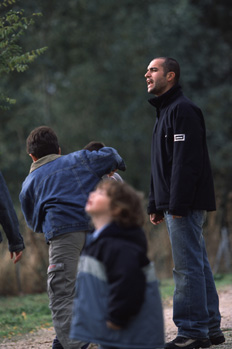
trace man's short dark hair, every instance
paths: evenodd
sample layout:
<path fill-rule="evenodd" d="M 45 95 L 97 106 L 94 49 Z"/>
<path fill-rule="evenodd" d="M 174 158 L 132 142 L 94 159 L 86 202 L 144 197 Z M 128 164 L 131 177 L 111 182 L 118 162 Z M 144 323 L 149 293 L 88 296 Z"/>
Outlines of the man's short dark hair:
<path fill-rule="evenodd" d="M 180 68 L 179 64 L 174 58 L 166 57 L 159 57 L 164 59 L 164 62 L 162 64 L 164 71 L 165 76 L 166 76 L 168 72 L 174 72 L 175 74 L 175 83 L 177 83 L 179 82 L 180 74 Z"/>
<path fill-rule="evenodd" d="M 44 126 L 40 126 L 31 131 L 31 132 L 28 137 L 26 143 L 27 149 L 27 153 L 32 155 L 39 159 L 40 158 L 50 154 L 59 154 L 59 146 L 57 137 L 55 133 L 50 127 Z"/>
<path fill-rule="evenodd" d="M 84 149 L 91 151 L 95 151 L 93 150 L 97 151 L 106 146 L 105 145 L 105 144 L 101 142 L 97 141 L 92 141 L 88 143 L 83 149 Z"/>

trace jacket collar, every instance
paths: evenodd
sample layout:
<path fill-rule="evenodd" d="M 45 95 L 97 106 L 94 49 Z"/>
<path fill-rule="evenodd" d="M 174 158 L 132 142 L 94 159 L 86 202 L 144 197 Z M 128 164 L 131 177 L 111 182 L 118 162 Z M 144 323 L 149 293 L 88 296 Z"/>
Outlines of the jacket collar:
<path fill-rule="evenodd" d="M 90 239 L 90 243 L 93 241 L 103 238 L 109 238 L 113 237 L 117 239 L 127 240 L 134 243 L 134 244 L 139 246 L 142 248 L 147 249 L 147 244 L 145 234 L 142 228 L 134 226 L 135 227 L 128 228 L 120 226 L 115 222 L 114 221 L 107 225 L 106 225 L 99 235 L 95 238 L 97 239 L 91 238 Z"/>
<path fill-rule="evenodd" d="M 35 162 L 32 163 L 30 169 L 29 173 L 33 172 L 33 171 L 47 163 L 53 161 L 58 158 L 62 156 L 58 154 L 50 154 L 48 155 L 43 157 L 39 159 Z"/>
<path fill-rule="evenodd" d="M 175 85 L 165 93 L 162 95 L 158 97 L 153 98 L 148 100 L 150 104 L 157 108 L 158 109 L 160 109 L 167 105 L 171 103 L 173 99 L 175 99 L 177 96 L 178 95 L 182 94 L 182 90 L 180 85 L 178 84 Z"/>

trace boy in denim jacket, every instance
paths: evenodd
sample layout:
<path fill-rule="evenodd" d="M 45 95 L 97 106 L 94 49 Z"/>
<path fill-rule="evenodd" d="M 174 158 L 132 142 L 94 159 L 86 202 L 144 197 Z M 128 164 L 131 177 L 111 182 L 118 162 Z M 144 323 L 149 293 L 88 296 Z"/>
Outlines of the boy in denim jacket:
<path fill-rule="evenodd" d="M 72 303 L 75 290 L 75 281 L 79 256 L 85 241 L 85 233 L 89 231 L 89 219 L 85 212 L 84 208 L 89 194 L 104 175 L 117 169 L 125 170 L 124 162 L 115 149 L 106 147 L 96 151 L 82 150 L 61 156 L 61 152 L 55 132 L 50 127 L 42 126 L 33 130 L 27 138 L 27 152 L 33 160 L 29 174 L 23 183 L 20 198 L 22 210 L 27 224 L 33 231 L 44 234 L 49 247 L 48 287 L 49 303 L 52 314 L 53 322 L 57 337 L 53 343 L 53 348 L 77 349 L 82 347 L 84 343 L 71 341 L 69 337 Z"/>

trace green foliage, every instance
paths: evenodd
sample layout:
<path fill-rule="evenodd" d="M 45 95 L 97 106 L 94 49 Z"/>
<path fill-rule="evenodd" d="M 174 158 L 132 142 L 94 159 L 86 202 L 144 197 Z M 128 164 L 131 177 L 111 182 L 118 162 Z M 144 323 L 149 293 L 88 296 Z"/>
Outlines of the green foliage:
<path fill-rule="evenodd" d="M 8 7 L 8 6 L 16 3 L 16 0 L 3 0 L 1 4 L 0 2 L 0 10 L 5 7 L 5 8 Z"/>
<path fill-rule="evenodd" d="M 173 296 L 174 288 L 175 288 L 173 279 L 172 278 L 170 279 L 162 279 L 160 283 L 160 290 L 162 299 L 165 301 Z M 228 274 L 215 274 L 214 277 L 215 282 L 217 290 L 222 290 L 225 286 L 232 285 L 232 274 L 230 273 Z"/>
<path fill-rule="evenodd" d="M 174 288 L 174 283 L 173 279 L 164 279 L 160 281 L 160 289 L 162 300 L 164 300 L 164 301 L 171 298 L 173 296 Z"/>
<path fill-rule="evenodd" d="M 19 72 L 23 72 L 28 69 L 28 65 L 32 63 L 38 56 L 45 52 L 46 48 L 41 48 L 26 52 L 23 52 L 23 49 L 20 43 L 21 38 L 25 33 L 31 25 L 34 25 L 34 17 L 42 15 L 40 13 L 34 14 L 30 17 L 24 16 L 24 10 L 18 10 L 10 9 L 3 13 L 0 18 L 0 76 L 15 71 Z M 6 110 L 9 105 L 15 103 L 15 99 L 12 99 L 7 97 L 1 93 L 0 98 L 0 108 Z M 0 5 L 0 9 L 4 7 L 10 6 L 16 2 L 15 0 L 6 0 Z"/>
<path fill-rule="evenodd" d="M 232 148 L 231 129 L 232 125 L 230 72 L 232 50 L 229 41 L 232 21 L 229 21 L 228 0 L 213 0 L 214 6 L 209 6 L 209 0 L 193 1 L 187 0 L 133 0 L 104 1 L 71 0 L 67 3 L 56 1 L 56 6 L 50 1 L 43 0 L 37 1 L 24 2 L 24 11 L 43 12 L 43 18 L 40 26 L 31 26 L 29 35 L 20 36 L 22 47 L 33 47 L 35 40 L 40 47 L 49 46 L 49 51 L 33 63 L 33 69 L 26 70 L 23 74 L 15 74 L 16 70 L 9 74 L 0 82 L 1 90 L 7 91 L 18 102 L 10 111 L 1 113 L 1 121 L 4 126 L 4 134 L 0 130 L 1 159 L 2 169 L 13 193 L 17 196 L 24 178 L 27 175 L 30 163 L 25 152 L 25 139 L 33 128 L 42 124 L 50 125 L 58 134 L 63 154 L 81 148 L 89 141 L 95 139 L 117 148 L 127 163 L 127 170 L 122 176 L 133 185 L 147 194 L 149 189 L 150 171 L 150 141 L 155 118 L 155 111 L 148 103 L 144 75 L 148 62 L 156 56 L 173 56 L 179 61 L 182 69 L 181 83 L 185 93 L 203 109 L 206 121 L 209 148 L 217 186 L 225 187 L 228 193 L 231 189 L 231 185 L 226 178 L 231 178 L 232 162 L 228 161 Z M 17 161 L 17 180 L 15 176 L 14 165 Z"/>
<path fill-rule="evenodd" d="M 10 97 L 5 97 L 5 95 L 1 93 L 0 94 L 0 109 L 4 110 L 8 110 L 9 109 L 9 105 L 15 104 L 16 102 L 16 100 L 14 99 L 8 98 Z"/>
<path fill-rule="evenodd" d="M 52 326 L 51 314 L 48 305 L 48 299 L 47 294 L 42 294 L 33 295 L 28 295 L 21 297 L 0 297 L 0 339 L 9 338 L 18 335 L 36 331 L 41 328 L 44 328 Z"/>
<path fill-rule="evenodd" d="M 215 274 L 214 277 L 215 282 L 217 287 L 218 288 L 222 289 L 224 287 L 228 285 L 232 285 L 232 274 Z"/>

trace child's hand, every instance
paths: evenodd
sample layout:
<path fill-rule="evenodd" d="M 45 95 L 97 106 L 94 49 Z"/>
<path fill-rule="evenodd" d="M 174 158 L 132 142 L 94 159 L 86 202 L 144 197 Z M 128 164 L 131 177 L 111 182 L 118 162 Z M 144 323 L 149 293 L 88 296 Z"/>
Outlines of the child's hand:
<path fill-rule="evenodd" d="M 107 321 L 106 324 L 108 328 L 115 330 L 120 330 L 121 328 L 121 327 L 115 324 L 110 321 Z"/>

